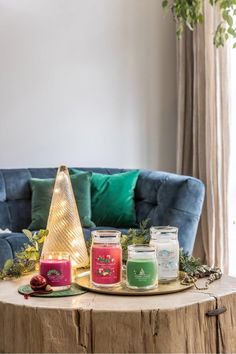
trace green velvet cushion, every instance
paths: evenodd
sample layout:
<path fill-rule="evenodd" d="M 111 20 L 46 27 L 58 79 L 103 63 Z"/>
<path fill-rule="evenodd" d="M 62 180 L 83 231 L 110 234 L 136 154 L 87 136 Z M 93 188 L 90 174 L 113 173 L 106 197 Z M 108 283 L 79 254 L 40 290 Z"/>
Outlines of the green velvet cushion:
<path fill-rule="evenodd" d="M 30 230 L 34 230 L 45 229 L 47 225 L 47 221 L 50 207 L 55 179 L 42 179 L 32 178 L 30 181 L 32 192 L 32 221 L 29 227 Z M 71 175 L 71 181 L 77 205 L 82 225 L 82 226 L 87 227 L 94 227 L 95 225 L 91 220 L 91 184 L 90 186 L 91 172 L 76 172 L 78 173 Z"/>
<path fill-rule="evenodd" d="M 92 216 L 92 219 L 97 226 L 101 226 L 122 227 L 127 228 L 136 226 L 136 215 L 134 197 L 134 191 L 139 174 L 139 170 L 133 170 L 127 172 L 110 175 L 95 173 L 92 174 L 91 185 Z M 71 169 L 72 174 L 76 172 L 76 169 Z"/>

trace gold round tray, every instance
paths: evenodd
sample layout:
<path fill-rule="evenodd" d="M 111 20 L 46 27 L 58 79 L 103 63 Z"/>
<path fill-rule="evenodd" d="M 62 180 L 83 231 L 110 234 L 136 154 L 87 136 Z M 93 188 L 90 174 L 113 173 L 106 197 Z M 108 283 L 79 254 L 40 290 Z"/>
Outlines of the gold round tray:
<path fill-rule="evenodd" d="M 161 284 L 159 284 L 157 288 L 149 290 L 139 290 L 129 289 L 126 285 L 124 281 L 121 286 L 117 287 L 104 288 L 100 288 L 93 285 L 90 281 L 90 277 L 91 276 L 87 275 L 76 279 L 76 283 L 81 287 L 89 291 L 105 294 L 116 295 L 140 296 L 151 295 L 156 295 L 169 294 L 178 292 L 183 291 L 192 287 L 195 284 L 183 285 L 181 284 L 179 280 L 174 281 L 169 283 Z"/>

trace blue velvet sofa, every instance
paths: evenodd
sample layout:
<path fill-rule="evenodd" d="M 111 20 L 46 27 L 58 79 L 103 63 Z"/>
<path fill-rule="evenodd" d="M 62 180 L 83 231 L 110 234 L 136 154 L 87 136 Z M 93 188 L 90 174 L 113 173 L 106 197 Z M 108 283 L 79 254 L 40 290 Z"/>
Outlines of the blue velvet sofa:
<path fill-rule="evenodd" d="M 204 187 L 203 183 L 195 178 L 157 171 L 141 170 L 135 190 L 135 200 L 137 223 L 149 217 L 151 225 L 169 225 L 179 227 L 179 239 L 180 245 L 184 250 L 190 254 L 192 253 L 198 225 L 204 199 Z M 29 182 L 30 178 L 51 178 L 56 176 L 57 168 L 34 168 L 30 169 L 4 169 L 0 170 L 0 229 L 9 228 L 13 233 L 0 233 L 0 268 L 2 267 L 6 259 L 14 257 L 15 253 L 21 249 L 27 239 L 21 232 L 21 230 L 28 227 L 31 221 L 31 191 Z M 127 171 L 123 169 L 81 168 L 81 170 L 97 172 L 107 174 L 121 173 Z M 90 236 L 91 229 L 84 229 L 84 235 L 87 240 Z M 124 233 L 128 230 L 122 230 Z"/>

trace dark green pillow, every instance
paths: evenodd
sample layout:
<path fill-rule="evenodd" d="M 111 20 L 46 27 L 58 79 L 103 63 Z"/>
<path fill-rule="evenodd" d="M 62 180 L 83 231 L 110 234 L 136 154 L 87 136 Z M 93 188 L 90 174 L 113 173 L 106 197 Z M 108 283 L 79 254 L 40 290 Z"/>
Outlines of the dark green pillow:
<path fill-rule="evenodd" d="M 30 181 L 32 193 L 32 221 L 29 227 L 30 230 L 34 230 L 45 229 L 47 225 L 47 221 L 52 197 L 53 189 L 55 183 L 55 179 L 42 179 L 32 178 Z M 88 172 L 78 172 L 71 176 L 71 181 L 81 221 L 82 227 L 95 227 L 95 224 L 91 220 L 91 188 L 90 181 L 92 173 Z"/>
<path fill-rule="evenodd" d="M 127 228 L 136 226 L 136 217 L 134 197 L 134 191 L 139 174 L 139 170 L 133 170 L 128 172 L 109 175 L 97 173 L 92 173 L 91 184 L 92 219 L 97 226 L 103 226 L 122 227 Z M 76 172 L 76 169 L 71 169 L 72 174 Z"/>

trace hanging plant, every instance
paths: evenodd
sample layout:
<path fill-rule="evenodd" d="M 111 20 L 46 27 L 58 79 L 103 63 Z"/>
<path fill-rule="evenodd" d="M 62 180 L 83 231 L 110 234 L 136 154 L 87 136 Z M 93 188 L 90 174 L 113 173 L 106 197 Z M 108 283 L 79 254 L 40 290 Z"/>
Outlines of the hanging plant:
<path fill-rule="evenodd" d="M 203 9 L 204 1 L 209 1 L 210 5 L 219 7 L 221 16 L 221 20 L 217 27 L 216 27 L 213 39 L 214 44 L 217 48 L 224 45 L 226 41 L 230 38 L 236 38 L 236 28 L 234 24 L 234 16 L 236 16 L 236 0 L 162 0 L 162 6 L 166 11 L 170 10 L 177 24 L 177 36 L 181 36 L 185 27 L 187 27 L 193 31 L 198 24 L 202 24 L 204 21 L 204 14 Z M 232 47 L 236 48 L 236 41 Z"/>

